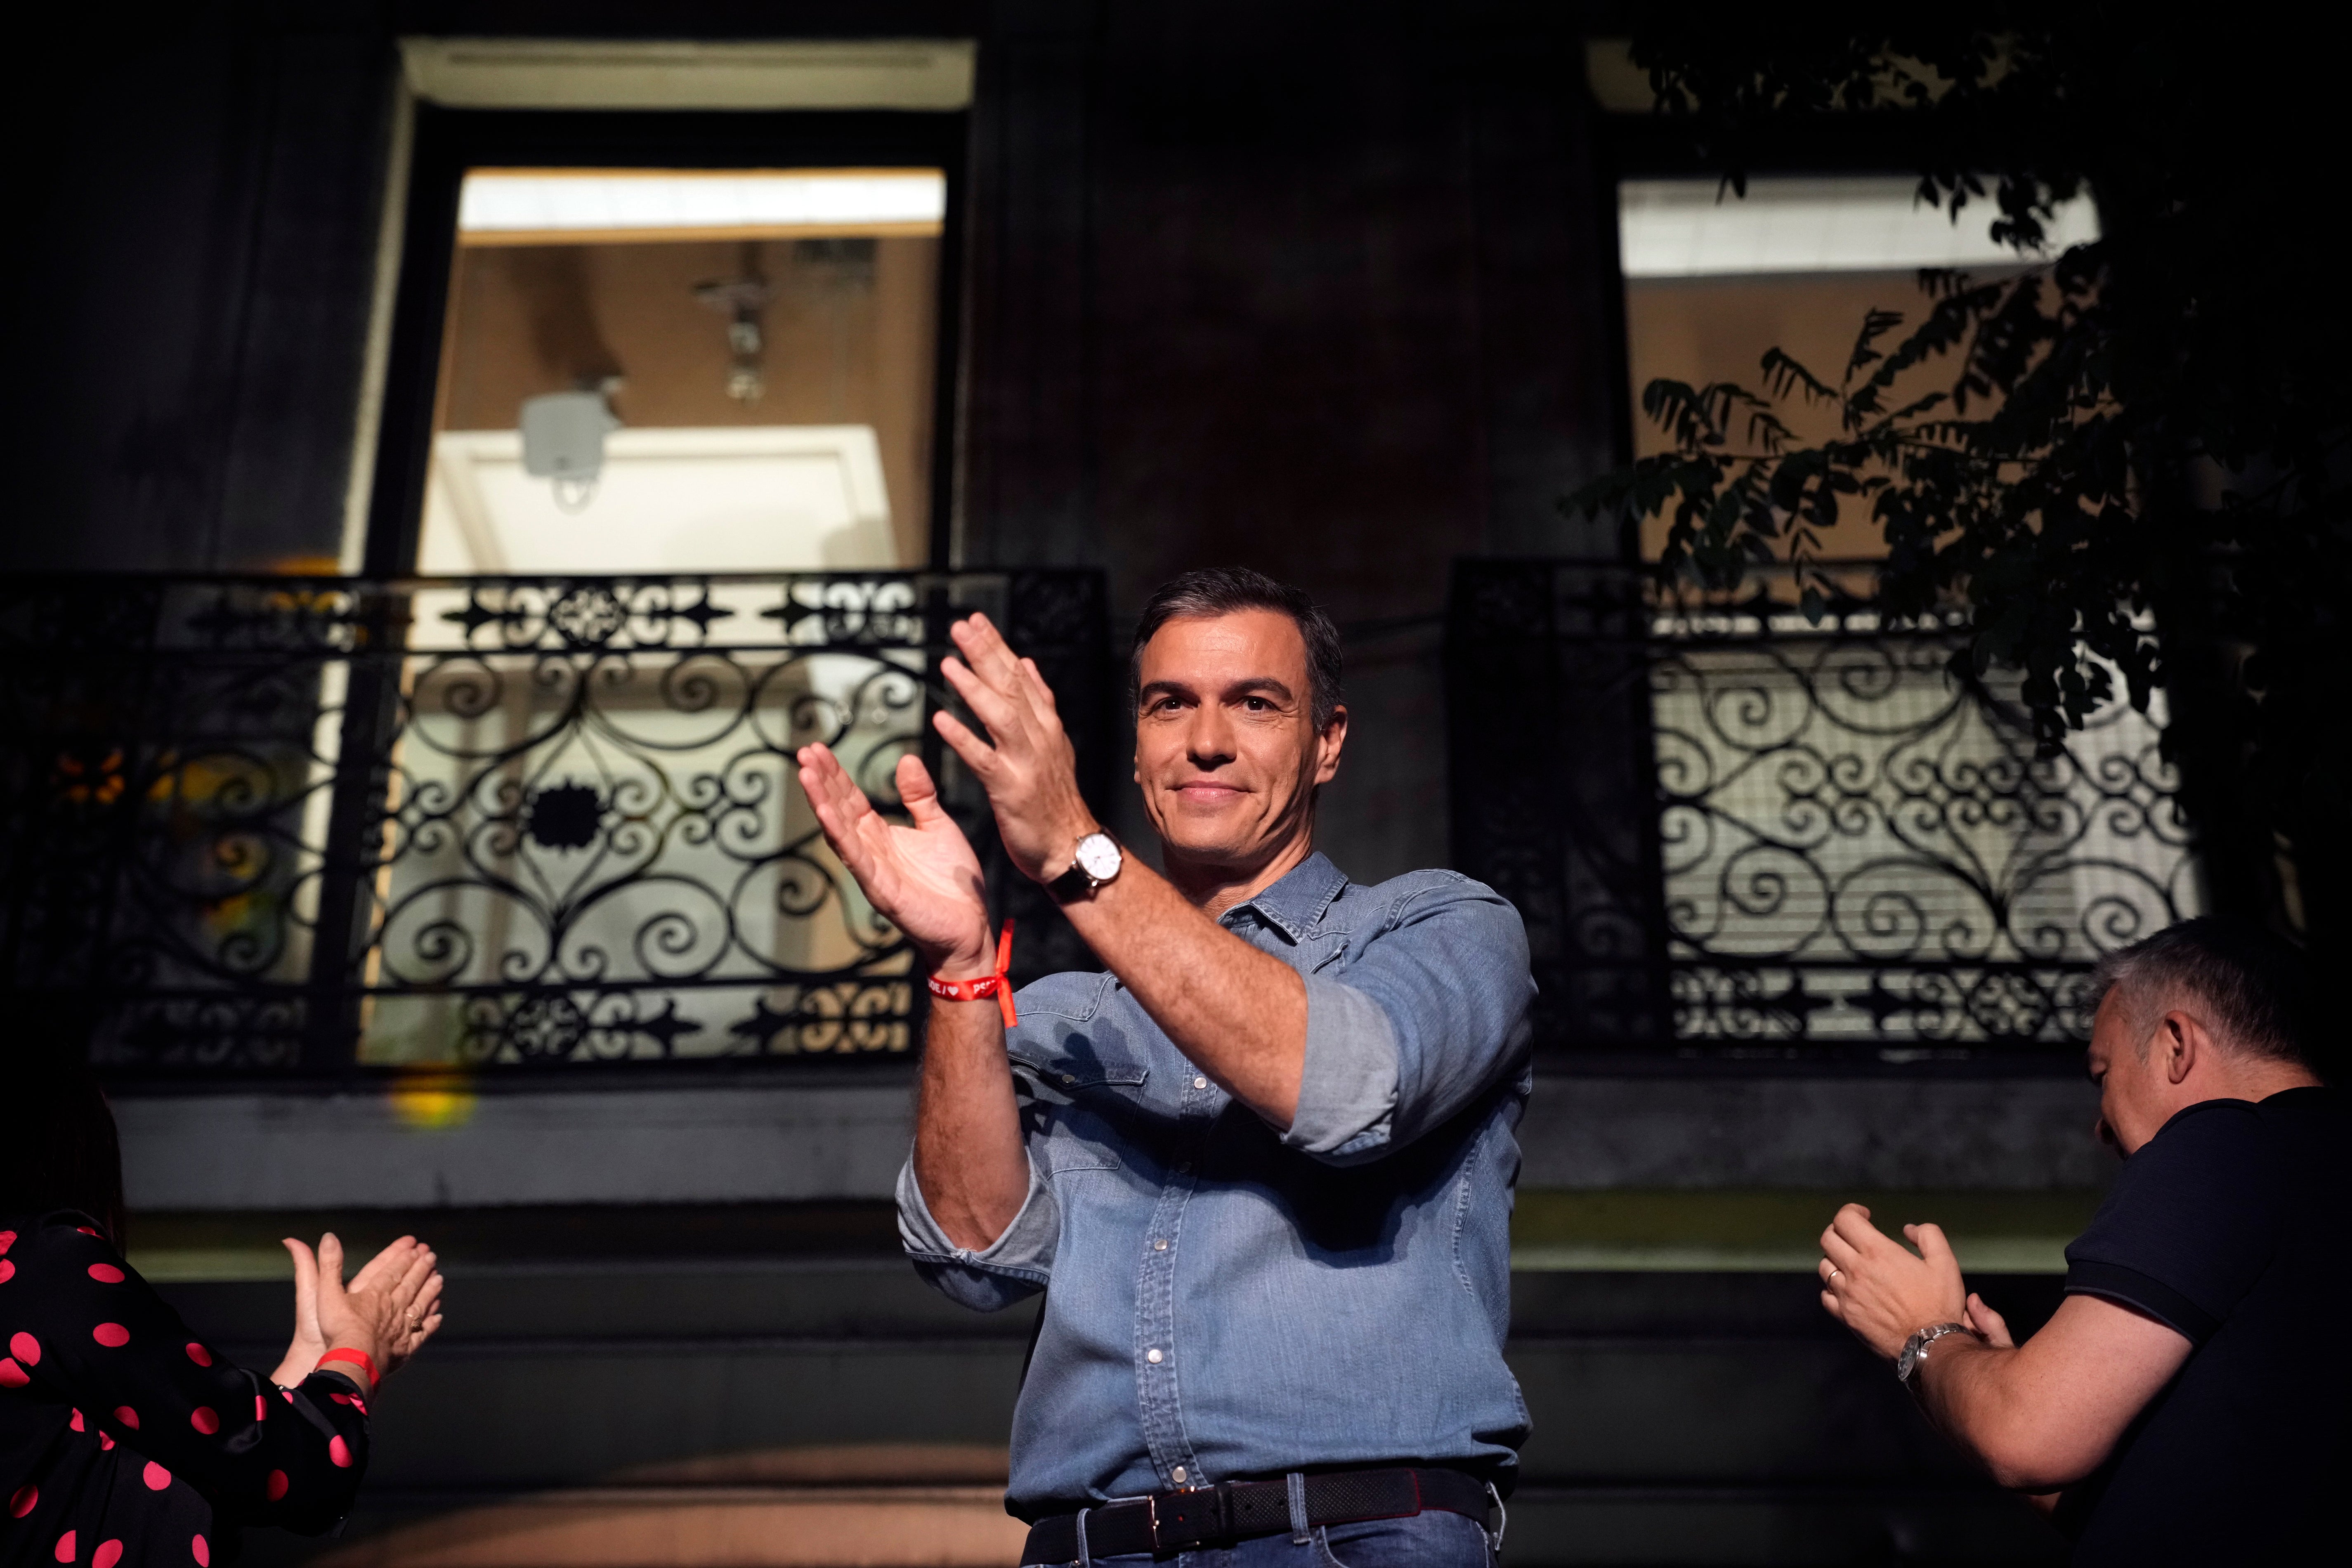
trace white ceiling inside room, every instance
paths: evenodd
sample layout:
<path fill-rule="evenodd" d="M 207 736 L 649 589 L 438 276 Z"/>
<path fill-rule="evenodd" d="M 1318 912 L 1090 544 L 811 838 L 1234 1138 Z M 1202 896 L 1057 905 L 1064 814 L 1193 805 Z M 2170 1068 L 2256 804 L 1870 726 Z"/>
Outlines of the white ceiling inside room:
<path fill-rule="evenodd" d="M 1984 268 L 2026 265 L 2036 259 L 1992 241 L 1988 231 L 1996 212 L 1989 200 L 1971 200 L 1956 222 L 1948 212 L 1916 201 L 1918 182 L 1910 176 L 1753 176 L 1743 198 L 1716 177 L 1626 180 L 1620 184 L 1621 269 L 1627 279 L 1906 270 L 1923 268 Z M 2087 195 L 2063 205 L 2048 226 L 2047 257 L 2100 236 L 2095 205 Z"/>

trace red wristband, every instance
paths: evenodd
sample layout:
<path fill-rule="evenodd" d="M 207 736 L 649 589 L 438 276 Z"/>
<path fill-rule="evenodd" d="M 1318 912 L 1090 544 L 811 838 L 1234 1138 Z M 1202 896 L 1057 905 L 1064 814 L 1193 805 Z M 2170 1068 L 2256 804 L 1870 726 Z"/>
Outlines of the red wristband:
<path fill-rule="evenodd" d="M 932 994 L 952 1000 L 980 1000 L 992 996 L 997 1000 L 1003 1023 L 1009 1028 L 1018 1022 L 1013 992 L 1007 973 L 1013 932 L 1013 921 L 1008 918 L 1002 929 L 994 973 L 968 980 L 943 980 L 935 975 L 927 978 L 927 986 Z"/>
<path fill-rule="evenodd" d="M 362 1352 L 345 1348 L 335 1348 L 329 1351 L 319 1359 L 318 1366 L 324 1367 L 329 1362 L 341 1362 L 355 1365 L 365 1374 L 371 1393 L 380 1380 L 377 1370 L 371 1358 Z"/>

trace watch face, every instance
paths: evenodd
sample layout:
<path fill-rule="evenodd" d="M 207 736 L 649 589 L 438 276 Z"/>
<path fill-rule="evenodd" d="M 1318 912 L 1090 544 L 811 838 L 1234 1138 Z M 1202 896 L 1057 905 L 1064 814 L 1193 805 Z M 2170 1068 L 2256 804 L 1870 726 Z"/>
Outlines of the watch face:
<path fill-rule="evenodd" d="M 1092 879 L 1098 882 L 1108 880 L 1116 876 L 1121 866 L 1121 856 L 1118 845 L 1105 834 L 1090 834 L 1079 841 L 1075 851 L 1076 864 Z"/>

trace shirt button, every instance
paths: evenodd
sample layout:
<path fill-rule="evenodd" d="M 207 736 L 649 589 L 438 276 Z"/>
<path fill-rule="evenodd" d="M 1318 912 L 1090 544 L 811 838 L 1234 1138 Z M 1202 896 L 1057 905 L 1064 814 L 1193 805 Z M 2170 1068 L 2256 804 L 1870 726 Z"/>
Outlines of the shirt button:
<path fill-rule="evenodd" d="M 1196 1090 L 1206 1089 L 1209 1086 L 1209 1082 L 1205 1076 L 1195 1076 L 1192 1086 Z"/>
<path fill-rule="evenodd" d="M 1176 1466 L 1171 1470 L 1171 1479 L 1178 1483 L 1182 1483 L 1188 1479 L 1188 1473 L 1186 1468 L 1182 1466 Z"/>
<path fill-rule="evenodd" d="M 1150 1348 L 1146 1353 L 1146 1359 L 1148 1363 L 1158 1364 L 1163 1361 L 1163 1352 L 1158 1348 Z"/>
<path fill-rule="evenodd" d="M 1163 1238 L 1154 1239 L 1153 1246 L 1154 1251 L 1164 1252 L 1168 1247 L 1168 1241 Z"/>
<path fill-rule="evenodd" d="M 1075 1076 L 1071 1074 L 1066 1073 L 1061 1076 L 1061 1081 L 1067 1085 L 1075 1082 Z"/>

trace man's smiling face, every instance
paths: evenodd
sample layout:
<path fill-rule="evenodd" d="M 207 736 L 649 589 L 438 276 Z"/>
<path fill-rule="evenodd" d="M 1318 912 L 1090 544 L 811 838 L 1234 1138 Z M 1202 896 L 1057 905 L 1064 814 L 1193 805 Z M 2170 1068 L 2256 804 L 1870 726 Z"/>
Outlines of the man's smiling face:
<path fill-rule="evenodd" d="M 1242 870 L 1262 864 L 1311 831 L 1314 789 L 1335 775 L 1346 726 L 1343 708 L 1319 735 L 1312 721 L 1307 646 L 1294 620 L 1276 610 L 1251 609 L 1221 616 L 1171 619 L 1153 635 L 1139 658 L 1136 774 L 1149 813 L 1170 854 L 1197 864 Z"/>

